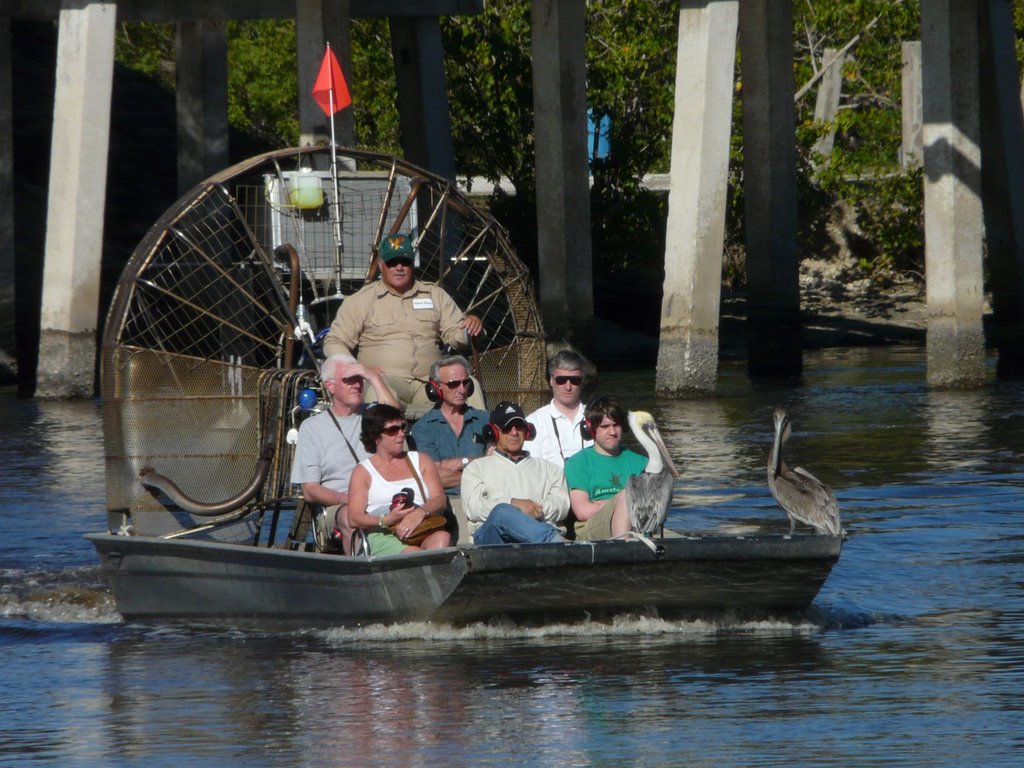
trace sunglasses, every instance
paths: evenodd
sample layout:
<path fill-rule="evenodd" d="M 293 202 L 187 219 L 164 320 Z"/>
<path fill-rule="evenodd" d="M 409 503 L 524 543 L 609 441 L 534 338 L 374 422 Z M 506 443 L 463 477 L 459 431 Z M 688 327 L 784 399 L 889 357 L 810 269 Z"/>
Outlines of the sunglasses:
<path fill-rule="evenodd" d="M 351 386 L 362 383 L 363 377 L 359 375 L 352 375 L 354 376 L 345 377 L 340 380 L 345 384 Z"/>
<path fill-rule="evenodd" d="M 395 258 L 383 263 L 389 268 L 394 268 L 399 266 L 412 267 L 414 263 L 413 259 L 405 258 Z"/>
<path fill-rule="evenodd" d="M 408 424 L 393 424 L 382 428 L 381 433 L 390 436 L 395 436 L 401 433 L 407 432 L 408 428 Z"/>
<path fill-rule="evenodd" d="M 524 432 L 526 429 L 526 425 L 521 423 L 516 422 L 512 422 L 504 427 L 500 427 L 500 431 L 505 434 L 509 433 L 514 430 L 521 432 Z"/>
<path fill-rule="evenodd" d="M 580 386 L 582 382 L 582 376 L 559 375 L 554 377 L 555 385 L 565 385 L 566 383 L 570 383 L 574 386 Z"/>
<path fill-rule="evenodd" d="M 443 382 L 444 385 L 451 390 L 454 390 L 461 386 L 465 388 L 468 388 L 472 382 L 470 378 L 465 378 L 467 379 L 454 380 Z"/>

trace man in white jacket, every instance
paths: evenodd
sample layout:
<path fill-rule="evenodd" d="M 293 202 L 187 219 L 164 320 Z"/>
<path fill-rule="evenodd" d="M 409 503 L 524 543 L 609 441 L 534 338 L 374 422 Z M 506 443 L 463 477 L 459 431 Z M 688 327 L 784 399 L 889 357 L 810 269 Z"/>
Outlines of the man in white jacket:
<path fill-rule="evenodd" d="M 461 493 L 463 506 L 475 544 L 531 543 L 562 542 L 564 529 L 557 525 L 566 519 L 570 507 L 568 489 L 562 470 L 550 462 L 530 456 L 523 448 L 524 442 L 532 431 L 521 408 L 515 403 L 503 401 L 490 413 L 490 421 L 484 430 L 485 439 L 495 440 L 496 448 L 492 454 L 473 461 L 464 470 L 461 483 Z"/>

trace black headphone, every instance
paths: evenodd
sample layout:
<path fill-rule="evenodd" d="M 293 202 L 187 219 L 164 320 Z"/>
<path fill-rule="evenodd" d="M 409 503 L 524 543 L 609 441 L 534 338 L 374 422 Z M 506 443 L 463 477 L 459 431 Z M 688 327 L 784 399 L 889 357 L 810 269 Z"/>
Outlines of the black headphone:
<path fill-rule="evenodd" d="M 492 422 L 490 422 L 482 428 L 481 436 L 484 444 L 493 442 L 497 442 L 497 435 L 501 430 Z M 536 427 L 528 421 L 525 421 L 525 440 L 530 441 L 536 439 Z"/>
<path fill-rule="evenodd" d="M 425 385 L 425 391 L 427 399 L 431 402 L 436 404 L 443 401 L 442 387 L 442 383 L 429 378 Z M 469 398 L 474 394 L 475 386 L 472 377 L 469 377 L 470 382 L 466 389 L 466 397 Z"/>
<path fill-rule="evenodd" d="M 433 403 L 440 403 L 443 399 L 440 383 L 429 378 L 425 385 L 425 392 L 428 400 Z"/>
<path fill-rule="evenodd" d="M 593 441 L 595 438 L 596 429 L 589 419 L 588 420 L 587 415 L 601 399 L 611 399 L 605 395 L 599 395 L 592 398 L 584 409 L 584 416 L 579 426 L 582 438 L 586 441 Z"/>

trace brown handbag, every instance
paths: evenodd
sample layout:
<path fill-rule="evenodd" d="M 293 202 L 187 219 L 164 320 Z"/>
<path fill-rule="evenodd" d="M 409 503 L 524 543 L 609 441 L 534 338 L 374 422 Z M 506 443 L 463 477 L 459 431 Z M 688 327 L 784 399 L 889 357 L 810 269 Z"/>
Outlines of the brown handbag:
<path fill-rule="evenodd" d="M 412 546 L 418 546 L 432 533 L 438 530 L 444 529 L 447 523 L 446 518 L 441 515 L 427 515 L 417 527 L 404 538 L 401 537 L 397 531 L 397 524 L 390 526 L 390 531 L 405 544 Z"/>
<path fill-rule="evenodd" d="M 403 539 L 398 532 L 397 527 L 402 521 L 389 526 L 390 531 L 405 544 L 412 546 L 419 546 L 431 533 L 444 528 L 447 524 L 447 519 L 442 515 L 431 514 L 425 517 L 419 525 Z M 426 500 L 426 495 L 418 473 L 407 452 L 405 458 L 420 492 L 420 498 Z"/>

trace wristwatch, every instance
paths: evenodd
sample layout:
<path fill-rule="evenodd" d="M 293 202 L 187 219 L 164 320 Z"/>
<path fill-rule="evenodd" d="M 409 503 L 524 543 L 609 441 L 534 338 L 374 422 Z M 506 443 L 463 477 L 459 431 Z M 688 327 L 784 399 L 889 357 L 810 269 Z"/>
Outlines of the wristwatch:
<path fill-rule="evenodd" d="M 463 457 L 461 460 L 461 464 L 463 469 L 470 463 L 470 459 L 467 457 Z"/>
<path fill-rule="evenodd" d="M 381 515 L 379 519 L 379 525 L 382 531 L 389 531 L 390 529 L 384 520 L 385 515 Z"/>

